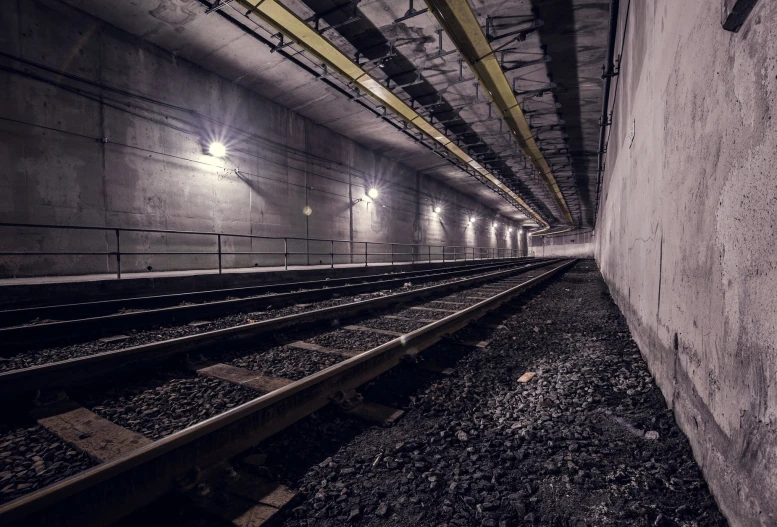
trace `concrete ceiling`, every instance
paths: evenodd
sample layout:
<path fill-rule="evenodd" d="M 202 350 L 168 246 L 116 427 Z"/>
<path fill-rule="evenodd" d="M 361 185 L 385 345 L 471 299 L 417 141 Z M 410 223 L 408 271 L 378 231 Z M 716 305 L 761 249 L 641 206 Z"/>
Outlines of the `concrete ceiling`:
<path fill-rule="evenodd" d="M 119 3 L 100 0 L 63 0 L 68 3 L 259 94 L 372 149 L 440 179 L 510 218 L 526 220 L 525 216 L 490 189 L 376 115 L 368 101 L 352 102 L 348 86 L 332 75 L 325 83 L 315 79 L 322 66 L 292 45 L 272 54 L 269 45 L 280 43 L 274 31 L 253 17 L 247 19 L 236 1 L 206 15 L 208 0 L 133 0 Z M 609 2 L 599 0 L 475 0 L 472 4 L 483 28 L 488 22 L 488 33 L 498 37 L 533 24 L 540 27 L 515 41 L 513 35 L 493 40 L 493 48 L 502 47 L 507 79 L 513 82 L 519 99 L 531 122 L 578 227 L 593 226 L 596 194 L 596 156 L 601 105 L 601 66 L 605 58 Z M 478 155 L 498 177 L 552 224 L 561 224 L 561 215 L 549 192 L 529 167 L 467 67 L 443 32 L 441 55 L 439 25 L 429 12 L 394 22 L 408 12 L 408 0 L 286 0 L 285 5 L 304 19 L 320 16 L 320 27 L 337 26 L 324 34 L 346 54 L 375 60 L 362 67 L 375 77 L 389 83 L 394 93 L 413 105 L 451 138 L 455 135 L 473 156 Z M 416 11 L 427 7 L 421 0 L 415 0 Z"/>

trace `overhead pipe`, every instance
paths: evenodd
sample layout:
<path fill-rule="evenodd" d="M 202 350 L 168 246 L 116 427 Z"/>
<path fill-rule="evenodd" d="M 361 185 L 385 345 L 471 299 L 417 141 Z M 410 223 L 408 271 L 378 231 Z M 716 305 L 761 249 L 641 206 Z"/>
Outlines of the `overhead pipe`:
<path fill-rule="evenodd" d="M 599 145 L 597 165 L 597 191 L 596 216 L 598 215 L 600 192 L 604 167 L 604 157 L 606 145 L 606 132 L 607 128 L 610 124 L 608 116 L 611 81 L 612 77 L 616 75 L 614 71 L 614 63 L 613 59 L 617 34 L 617 30 L 619 7 L 619 0 L 611 0 L 610 5 L 610 12 L 608 42 L 606 56 L 606 62 L 603 73 L 603 89 L 602 112 L 600 120 L 600 130 Z M 598 217 L 594 217 L 594 228 L 596 223 Z"/>
<path fill-rule="evenodd" d="M 539 224 L 546 228 L 550 227 L 548 222 L 511 189 L 422 116 L 358 65 L 331 42 L 277 0 L 235 0 L 238 4 L 247 9 L 246 16 L 253 14 L 304 49 L 308 53 L 322 62 L 330 71 L 335 72 L 347 81 L 381 105 L 390 110 L 401 120 L 413 126 L 430 140 L 458 159 L 468 167 L 476 178 L 488 180 L 500 195 L 509 197 L 510 201 L 529 212 Z"/>

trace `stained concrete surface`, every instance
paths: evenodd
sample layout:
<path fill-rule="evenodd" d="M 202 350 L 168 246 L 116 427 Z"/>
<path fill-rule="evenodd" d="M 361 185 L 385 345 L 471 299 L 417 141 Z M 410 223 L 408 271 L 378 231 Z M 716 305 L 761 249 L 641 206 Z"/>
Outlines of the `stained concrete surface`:
<path fill-rule="evenodd" d="M 550 256 L 585 258 L 593 258 L 595 249 L 594 236 L 590 231 L 584 233 L 544 237 L 540 236 L 536 236 L 532 238 L 529 250 L 530 255 L 539 257 Z"/>
<path fill-rule="evenodd" d="M 413 140 L 384 119 L 377 119 L 371 108 L 376 109 L 378 103 L 366 102 L 366 107 L 352 101 L 334 86 L 354 94 L 350 86 L 333 76 L 327 77 L 333 84 L 318 81 L 315 76 L 324 72 L 318 60 L 300 52 L 296 45 L 284 49 L 299 59 L 308 71 L 286 59 L 282 52 L 274 53 L 264 42 L 279 43 L 276 30 L 254 17 L 246 18 L 241 7 L 233 3 L 214 13 L 205 14 L 214 2 L 206 0 L 137 0 L 115 3 L 98 0 L 61 0 L 76 7 L 159 47 L 174 60 L 185 59 L 199 65 L 236 85 L 252 90 L 312 121 L 325 125 L 331 129 L 413 169 L 427 172 L 453 186 L 456 190 L 472 195 L 507 216 L 516 215 L 517 209 L 470 176 L 440 158 L 428 148 Z M 309 18 L 303 4 L 290 0 L 283 3 L 303 19 Z M 333 38 L 337 30 L 331 30 L 326 35 Z M 245 27 L 238 27 L 229 20 Z"/>
<path fill-rule="evenodd" d="M 507 235 L 505 218 L 499 231 L 490 230 L 485 220 L 498 214 L 474 199 L 328 129 L 227 80 L 55 0 L 10 3 L 0 20 L 0 51 L 101 84 L 94 86 L 4 58 L 2 62 L 18 72 L 0 72 L 0 167 L 0 220 L 9 222 L 149 228 L 346 240 L 335 251 L 348 252 L 347 240 L 489 246 L 517 248 L 517 235 Z M 115 233 L 3 228 L 0 251 L 108 252 L 116 250 Z M 0 277 L 115 272 L 114 256 L 38 257 L 4 257 L 0 265 Z M 122 236 L 122 252 L 216 251 L 214 236 L 136 233 Z M 173 256 L 127 255 L 121 260 L 124 271 L 215 268 L 215 254 Z M 283 252 L 283 240 L 250 240 L 225 237 L 223 252 Z M 226 267 L 280 264 L 283 256 L 229 255 L 223 260 Z M 330 244 L 291 241 L 289 251 L 330 253 Z M 231 154 L 223 160 L 204 154 L 208 143 L 216 138 L 225 142 Z M 377 200 L 369 199 L 364 193 L 373 184 L 382 191 Z M 320 262 L 300 255 L 292 257 L 291 265 Z M 431 212 L 436 203 L 444 209 L 439 217 Z M 301 213 L 307 204 L 314 211 L 310 217 Z M 483 220 L 469 226 L 468 215 Z M 317 255 L 322 264 L 329 257 Z"/>
<path fill-rule="evenodd" d="M 620 36 L 629 15 L 624 50 L 595 239 L 596 256 L 606 280 L 683 431 L 688 435 L 695 455 L 724 514 L 736 526 L 777 525 L 777 295 L 777 232 L 775 166 L 777 159 L 777 131 L 773 117 L 777 111 L 777 2 L 760 1 L 738 34 L 722 30 L 720 2 L 659 0 L 652 2 L 621 2 Z"/>

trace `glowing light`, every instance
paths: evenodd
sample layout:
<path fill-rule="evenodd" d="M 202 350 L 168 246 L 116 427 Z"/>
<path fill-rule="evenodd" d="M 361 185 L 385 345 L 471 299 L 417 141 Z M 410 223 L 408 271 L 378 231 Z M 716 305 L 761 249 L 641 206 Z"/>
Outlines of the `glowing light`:
<path fill-rule="evenodd" d="M 492 228 L 495 228 L 493 229 L 497 228 L 498 225 L 497 222 L 493 222 L 492 224 Z"/>
<path fill-rule="evenodd" d="M 378 197 L 379 193 L 377 189 L 373 187 L 368 190 L 367 194 L 370 198 L 374 199 Z"/>
<path fill-rule="evenodd" d="M 470 222 L 468 223 L 473 223 L 475 222 L 475 218 L 473 217 L 469 217 L 468 221 Z"/>
<path fill-rule="evenodd" d="M 306 205 L 303 209 L 303 214 L 307 216 L 309 216 L 312 214 L 312 210 L 311 207 Z"/>
<path fill-rule="evenodd" d="M 511 233 L 512 232 L 512 228 L 508 228 L 508 233 Z"/>
<path fill-rule="evenodd" d="M 226 149 L 225 145 L 219 142 L 212 142 L 209 147 L 209 152 L 212 156 L 220 158 L 226 156 Z"/>
<path fill-rule="evenodd" d="M 437 214 L 441 213 L 441 207 L 437 206 L 434 209 L 434 213 Z"/>

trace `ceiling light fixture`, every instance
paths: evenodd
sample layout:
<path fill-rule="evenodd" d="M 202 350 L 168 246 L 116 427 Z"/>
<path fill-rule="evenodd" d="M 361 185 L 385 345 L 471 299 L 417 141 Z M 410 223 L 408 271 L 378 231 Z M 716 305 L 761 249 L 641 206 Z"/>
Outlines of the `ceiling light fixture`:
<path fill-rule="evenodd" d="M 377 189 L 373 187 L 368 190 L 367 194 L 370 198 L 374 199 L 378 197 L 379 193 Z"/>

